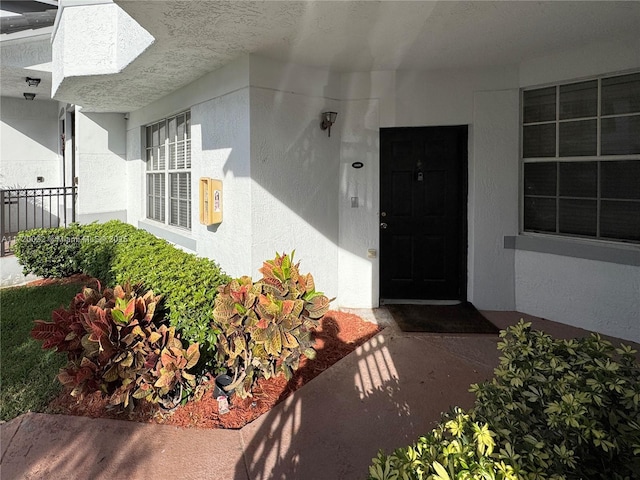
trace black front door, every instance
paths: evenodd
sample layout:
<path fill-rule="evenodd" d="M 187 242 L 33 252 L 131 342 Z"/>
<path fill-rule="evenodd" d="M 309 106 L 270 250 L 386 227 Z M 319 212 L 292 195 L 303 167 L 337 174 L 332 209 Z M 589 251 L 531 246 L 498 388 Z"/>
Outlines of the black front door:
<path fill-rule="evenodd" d="M 380 299 L 413 299 L 466 300 L 466 270 L 467 130 L 467 126 L 448 126 L 442 127 L 390 128 L 380 130 L 381 191 L 380 199 Z"/>

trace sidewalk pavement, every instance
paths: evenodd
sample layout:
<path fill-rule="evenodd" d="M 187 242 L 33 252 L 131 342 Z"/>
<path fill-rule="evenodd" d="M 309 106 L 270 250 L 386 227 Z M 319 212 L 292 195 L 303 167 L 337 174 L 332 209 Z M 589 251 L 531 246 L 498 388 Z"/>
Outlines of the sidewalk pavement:
<path fill-rule="evenodd" d="M 202 429 L 67 416 L 29 413 L 1 425 L 1 454 L 0 475 L 1 479 L 60 479 L 115 480 L 156 479 L 259 480 L 264 479 L 345 480 L 366 478 L 371 460 L 381 448 L 387 451 L 413 443 L 419 436 L 429 431 L 450 406 L 471 407 L 474 398 L 468 391 L 469 385 L 490 378 L 498 362 L 497 335 L 403 333 L 397 329 L 387 311 L 383 308 L 374 310 L 354 310 L 359 316 L 388 326 L 383 331 L 252 423 L 239 430 Z M 566 338 L 585 335 L 586 331 L 513 312 L 482 312 L 501 329 L 523 318 L 555 336 Z"/>

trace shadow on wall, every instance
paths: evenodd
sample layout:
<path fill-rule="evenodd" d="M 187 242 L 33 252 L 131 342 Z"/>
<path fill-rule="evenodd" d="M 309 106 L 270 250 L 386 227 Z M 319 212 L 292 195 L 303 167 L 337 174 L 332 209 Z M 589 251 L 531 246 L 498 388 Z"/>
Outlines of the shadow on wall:
<path fill-rule="evenodd" d="M 105 133 L 107 138 L 106 146 L 109 151 L 124 158 L 126 157 L 126 122 L 124 114 L 120 113 L 82 113 L 85 117 L 98 127 L 100 131 L 93 133 L 89 131 L 91 138 L 84 138 L 80 137 L 80 141 L 79 145 L 82 150 L 88 153 L 100 152 L 100 150 L 95 150 L 96 145 L 103 144 Z M 99 135 L 93 139 L 95 133 Z M 84 134 L 81 130 L 80 135 Z M 82 130 L 82 123 L 80 127 Z"/>
<path fill-rule="evenodd" d="M 206 116 L 201 123 L 204 165 L 211 159 L 215 162 L 223 162 L 222 169 L 226 179 L 250 177 L 253 184 L 251 196 L 253 215 L 253 227 L 269 243 L 263 247 L 268 252 L 294 247 L 300 249 L 300 244 L 282 245 L 279 240 L 309 244 L 320 242 L 328 247 L 323 238 L 335 246 L 339 245 L 339 222 L 341 206 L 344 199 L 340 167 L 345 113 L 339 100 L 332 99 L 328 92 L 326 97 L 320 97 L 291 93 L 283 86 L 281 91 L 252 86 L 249 100 L 243 100 L 241 94 L 227 96 L 218 106 L 228 109 L 225 122 L 222 117 L 216 118 L 224 125 L 214 125 L 216 119 Z M 331 131 L 331 137 L 320 128 L 322 111 L 338 111 L 338 119 Z M 237 117 L 238 111 L 250 112 L 250 136 L 246 131 L 244 139 L 238 131 L 245 127 Z M 325 92 L 337 91 L 337 79 L 328 74 Z M 285 67 L 281 74 L 282 82 L 286 84 L 293 73 Z M 260 223 L 262 217 L 277 221 L 277 227 L 267 223 L 265 231 Z M 225 195 L 230 194 L 234 184 L 225 184 Z M 306 264 L 312 271 L 316 270 L 312 264 Z M 310 258 L 302 250 L 301 257 Z M 255 240 L 262 245 L 262 239 Z"/>
<path fill-rule="evenodd" d="M 469 384 L 490 377 L 492 366 L 473 365 L 454 359 L 442 346 L 430 345 L 428 336 L 398 338 L 391 332 L 384 332 L 374 337 L 355 351 L 307 384 L 303 388 L 241 431 L 245 447 L 244 460 L 237 463 L 235 480 L 311 478 L 346 479 L 366 478 L 372 459 L 380 449 L 390 452 L 399 447 L 406 446 L 431 429 L 452 403 L 466 407 L 472 405 L 473 397 L 468 391 Z M 312 362 L 305 368 L 314 368 Z M 488 347 L 495 349 L 494 342 Z"/>
<path fill-rule="evenodd" d="M 40 228 L 48 228 L 64 226 L 66 218 L 70 222 L 72 218 L 72 209 L 71 200 L 66 204 L 63 198 L 56 195 L 44 196 L 26 196 L 30 191 L 20 190 L 8 190 L 4 192 L 3 215 L 1 228 L 3 247 L 4 252 L 10 251 L 15 241 L 16 235 L 20 232 Z M 49 189 L 41 189 L 44 191 Z"/>
<path fill-rule="evenodd" d="M 235 148 L 223 166 L 224 175 L 237 177 L 250 175 L 252 180 L 270 195 L 252 199 L 257 209 L 266 208 L 265 202 L 277 210 L 271 212 L 276 217 L 292 212 L 332 242 L 338 243 L 338 196 L 340 141 L 339 129 L 333 129 L 331 138 L 327 138 L 327 132 L 320 129 L 320 113 L 324 108 L 326 100 L 256 88 L 252 88 L 252 98 L 251 123 L 259 127 L 253 128 L 251 138 L 251 159 L 250 169 L 237 157 Z M 218 150 L 224 146 L 212 146 L 203 138 L 203 150 Z M 295 228 L 283 222 L 280 228 Z M 270 197 L 278 201 L 273 202 Z"/>
<path fill-rule="evenodd" d="M 38 157 L 45 158 L 51 154 L 50 161 L 55 161 L 59 146 L 58 134 L 58 102 L 46 100 L 27 101 L 23 99 L 8 97 L 2 97 L 0 106 L 2 111 L 1 122 L 5 125 L 21 134 L 20 145 L 15 147 L 14 151 L 17 158 L 3 158 L 3 162 L 26 160 L 33 160 L 33 143 L 40 145 L 36 149 Z M 3 132 L 4 142 L 9 140 L 8 132 Z M 32 158 L 25 158 L 25 152 L 29 152 Z M 48 155 L 43 149 L 49 150 Z"/>
<path fill-rule="evenodd" d="M 38 198 L 33 199 L 25 198 L 12 198 L 5 201 L 3 206 L 4 210 L 5 225 L 2 231 L 16 233 L 21 231 L 39 228 L 49 228 L 61 226 L 61 219 L 65 217 L 64 206 L 65 205 L 49 197 L 49 201 Z"/>

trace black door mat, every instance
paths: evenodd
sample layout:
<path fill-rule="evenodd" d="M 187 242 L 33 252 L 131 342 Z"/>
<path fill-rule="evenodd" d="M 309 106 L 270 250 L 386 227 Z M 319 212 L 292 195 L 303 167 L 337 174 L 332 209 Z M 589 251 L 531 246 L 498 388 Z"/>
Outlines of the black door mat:
<path fill-rule="evenodd" d="M 421 305 L 397 304 L 385 305 L 402 331 L 407 332 L 459 333 L 476 333 L 495 334 L 499 333 L 499 329 L 490 322 L 468 301 L 457 305 Z"/>

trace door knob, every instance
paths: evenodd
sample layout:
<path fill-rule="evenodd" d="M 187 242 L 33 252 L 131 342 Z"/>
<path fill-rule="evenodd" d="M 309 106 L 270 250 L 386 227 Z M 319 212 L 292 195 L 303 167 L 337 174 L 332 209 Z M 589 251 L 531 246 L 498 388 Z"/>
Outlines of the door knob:
<path fill-rule="evenodd" d="M 380 224 L 380 228 L 382 229 L 386 229 L 388 225 L 386 224 L 388 223 L 383 223 L 385 222 L 381 223 Z"/>

